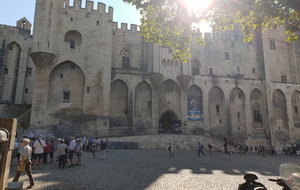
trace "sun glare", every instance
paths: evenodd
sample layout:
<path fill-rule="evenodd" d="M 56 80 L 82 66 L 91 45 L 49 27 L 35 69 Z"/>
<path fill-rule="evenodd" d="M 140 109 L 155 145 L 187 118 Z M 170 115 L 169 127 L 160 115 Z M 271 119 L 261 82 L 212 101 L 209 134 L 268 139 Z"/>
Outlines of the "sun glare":
<path fill-rule="evenodd" d="M 209 0 L 183 0 L 186 5 L 189 9 L 193 9 L 200 10 L 205 9 L 209 5 L 211 1 Z"/>
<path fill-rule="evenodd" d="M 198 11 L 200 11 L 206 8 L 210 5 L 211 1 L 212 0 L 182 0 L 186 5 L 188 9 Z M 201 32 L 205 33 L 207 32 L 211 33 L 212 31 L 211 27 L 208 25 L 210 24 L 204 21 L 201 21 L 200 25 L 198 25 L 200 28 Z"/>

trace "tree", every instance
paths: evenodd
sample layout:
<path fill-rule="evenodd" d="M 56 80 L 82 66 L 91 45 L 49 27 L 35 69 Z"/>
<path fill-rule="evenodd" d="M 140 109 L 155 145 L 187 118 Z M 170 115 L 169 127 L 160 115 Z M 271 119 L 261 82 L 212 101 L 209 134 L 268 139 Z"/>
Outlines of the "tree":
<path fill-rule="evenodd" d="M 145 41 L 167 46 L 175 50 L 173 56 L 174 59 L 180 59 L 186 62 L 190 56 L 188 47 L 193 40 L 200 44 L 205 44 L 200 32 L 199 23 L 203 20 L 209 22 L 214 32 L 229 30 L 233 30 L 238 25 L 242 26 L 242 30 L 245 36 L 245 41 L 250 41 L 253 37 L 253 30 L 260 28 L 264 30 L 271 28 L 276 28 L 281 25 L 285 25 L 287 37 L 287 41 L 292 41 L 297 39 L 300 31 L 300 0 L 212 0 L 209 6 L 203 10 L 189 9 L 184 2 L 184 0 L 122 0 L 136 6 L 142 16 L 140 28 L 140 32 Z"/>

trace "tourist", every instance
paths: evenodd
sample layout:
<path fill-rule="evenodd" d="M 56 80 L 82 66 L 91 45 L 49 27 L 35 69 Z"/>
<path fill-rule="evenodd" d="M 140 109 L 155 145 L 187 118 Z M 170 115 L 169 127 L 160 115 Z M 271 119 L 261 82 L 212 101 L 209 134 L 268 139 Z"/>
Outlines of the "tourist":
<path fill-rule="evenodd" d="M 33 146 L 34 154 L 33 169 L 35 169 L 37 163 L 37 165 L 40 170 L 41 166 L 43 157 L 44 149 L 46 146 L 45 142 L 42 138 L 41 136 L 38 136 L 37 140 L 34 141 Z"/>
<path fill-rule="evenodd" d="M 49 156 L 50 154 L 50 163 L 53 163 L 53 160 L 55 148 L 54 140 L 51 140 L 50 147 Z"/>
<path fill-rule="evenodd" d="M 61 139 L 57 147 L 57 154 L 59 161 L 59 168 L 63 168 L 64 170 L 65 166 L 66 154 L 66 150 L 68 150 L 68 146 L 64 143 L 64 139 Z"/>
<path fill-rule="evenodd" d="M 169 154 L 169 158 L 174 157 L 174 155 L 172 149 L 173 148 L 171 144 L 172 143 L 169 143 L 168 150 Z"/>
<path fill-rule="evenodd" d="M 109 141 L 106 137 L 106 142 L 105 140 L 106 146 L 106 152 L 108 152 L 109 145 Z"/>
<path fill-rule="evenodd" d="M 213 148 L 211 144 L 209 142 L 208 147 L 209 151 L 209 155 L 212 155 L 212 148 Z"/>
<path fill-rule="evenodd" d="M 91 149 L 93 157 L 94 158 L 96 158 L 96 151 L 97 147 L 96 146 L 96 142 L 93 142 L 92 147 L 91 145 Z"/>
<path fill-rule="evenodd" d="M 74 165 L 81 166 L 82 155 L 83 147 L 82 140 L 83 139 L 79 138 L 75 141 L 77 141 L 76 149 L 77 163 Z"/>
<path fill-rule="evenodd" d="M 74 167 L 74 156 L 76 145 L 76 143 L 74 137 L 70 137 L 70 143 L 68 149 L 69 150 L 68 159 L 70 160 L 70 164 L 69 167 Z"/>
<path fill-rule="evenodd" d="M 20 154 L 20 160 L 17 173 L 16 174 L 13 180 L 13 182 L 17 182 L 18 181 L 21 174 L 23 170 L 23 167 L 26 172 L 29 178 L 30 184 L 27 188 L 28 189 L 32 189 L 34 186 L 34 180 L 32 174 L 31 168 L 31 164 L 32 148 L 29 146 L 30 140 L 25 138 L 24 140 L 23 138 L 22 145 L 23 147 Z"/>
<path fill-rule="evenodd" d="M 43 163 L 46 164 L 47 164 L 47 158 L 51 148 L 51 144 L 48 139 L 47 141 L 46 139 L 46 144 L 45 142 L 46 146 L 47 147 L 44 147 L 43 159 Z"/>
<path fill-rule="evenodd" d="M 102 161 L 104 159 L 106 159 L 106 147 L 107 145 L 104 141 L 101 145 L 100 143 L 101 153 L 101 157 Z"/>
<path fill-rule="evenodd" d="M 224 152 L 227 153 L 227 143 L 224 143 Z"/>
<path fill-rule="evenodd" d="M 203 152 L 203 146 L 199 141 L 198 143 L 198 155 L 199 157 L 201 152 L 205 157 L 205 154 Z"/>

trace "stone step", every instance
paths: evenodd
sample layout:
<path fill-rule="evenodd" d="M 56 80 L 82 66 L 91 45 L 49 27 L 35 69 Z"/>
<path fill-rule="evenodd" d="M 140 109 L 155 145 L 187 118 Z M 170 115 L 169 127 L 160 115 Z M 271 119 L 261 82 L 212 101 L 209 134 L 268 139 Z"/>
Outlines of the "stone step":
<path fill-rule="evenodd" d="M 8 185 L 7 190 L 22 190 L 23 188 L 23 182 L 9 182 Z"/>

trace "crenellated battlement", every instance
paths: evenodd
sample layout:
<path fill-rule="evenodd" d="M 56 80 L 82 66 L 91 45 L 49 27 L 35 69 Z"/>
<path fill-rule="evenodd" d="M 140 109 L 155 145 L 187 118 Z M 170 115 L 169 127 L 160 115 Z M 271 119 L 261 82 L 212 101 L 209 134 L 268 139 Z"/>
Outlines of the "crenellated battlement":
<path fill-rule="evenodd" d="M 119 32 L 134 33 L 139 33 L 138 26 L 135 24 L 130 24 L 130 28 L 128 30 L 128 24 L 126 23 L 121 23 L 121 28 L 118 28 L 118 24 L 117 22 L 113 22 L 113 30 L 115 34 L 115 32 Z"/>
<path fill-rule="evenodd" d="M 108 11 L 107 13 L 106 10 L 106 4 L 105 4 L 98 2 L 96 8 L 94 5 L 94 1 L 85 1 L 85 6 L 83 6 L 82 1 L 83 0 L 64 0 L 64 8 L 67 12 L 68 10 L 78 12 L 85 13 L 88 15 L 97 15 L 107 17 L 107 19 L 112 20 L 113 16 L 113 12 L 114 10 L 113 8 L 109 6 Z"/>

